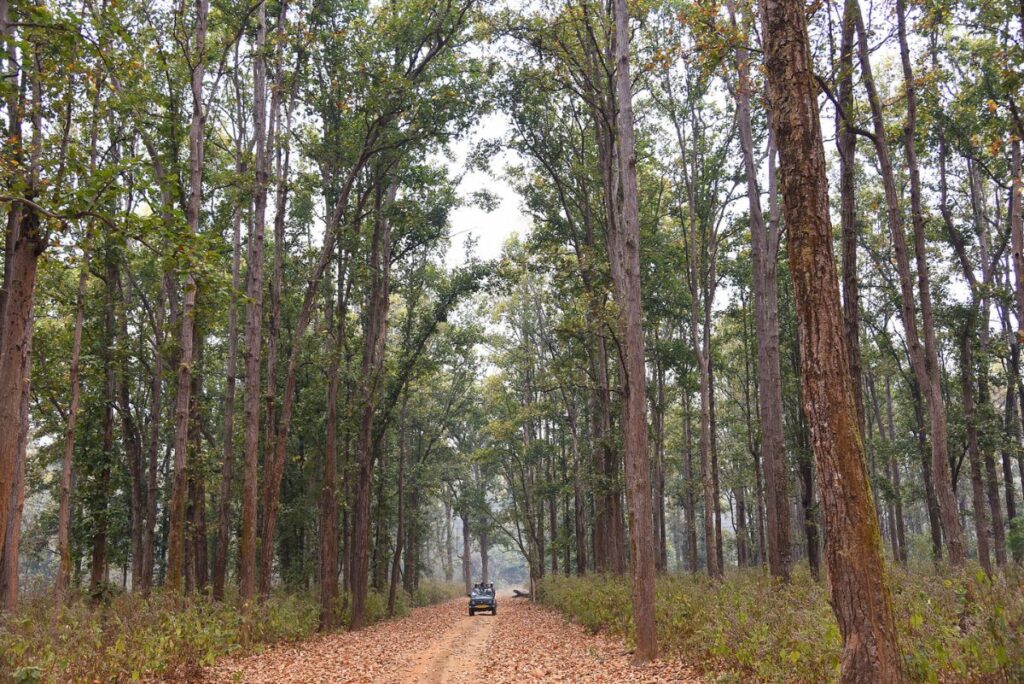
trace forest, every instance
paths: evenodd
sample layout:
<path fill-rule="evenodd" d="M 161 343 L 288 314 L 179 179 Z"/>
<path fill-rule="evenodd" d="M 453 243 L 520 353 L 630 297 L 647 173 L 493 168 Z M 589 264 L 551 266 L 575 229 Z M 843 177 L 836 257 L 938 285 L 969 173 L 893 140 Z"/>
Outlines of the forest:
<path fill-rule="evenodd" d="M 0 681 L 470 681 L 585 681 L 1024 682 L 1024 161 L 1024 5 L 1006 0 L 266 0 L 0 0 L 0 207 L 4 245 L 0 316 Z M 465 596 L 477 581 L 496 583 L 502 611 L 491 618 L 465 616 Z"/>

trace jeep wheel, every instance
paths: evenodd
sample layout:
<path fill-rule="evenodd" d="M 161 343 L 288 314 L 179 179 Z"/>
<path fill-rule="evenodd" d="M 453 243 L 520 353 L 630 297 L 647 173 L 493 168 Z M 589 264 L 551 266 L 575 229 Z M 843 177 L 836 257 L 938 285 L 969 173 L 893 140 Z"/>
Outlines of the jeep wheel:
<path fill-rule="evenodd" d="M 469 608 L 469 616 L 475 616 L 475 612 L 473 608 Z"/>
<path fill-rule="evenodd" d="M 495 606 L 492 610 L 491 612 L 492 616 L 496 616 L 497 612 L 497 607 Z"/>

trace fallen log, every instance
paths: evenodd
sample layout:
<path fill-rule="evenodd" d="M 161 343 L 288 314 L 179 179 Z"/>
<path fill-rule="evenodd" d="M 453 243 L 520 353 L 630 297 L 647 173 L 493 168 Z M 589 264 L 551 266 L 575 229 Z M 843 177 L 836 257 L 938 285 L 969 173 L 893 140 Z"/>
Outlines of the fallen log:
<path fill-rule="evenodd" d="M 521 590 L 517 589 L 513 590 L 514 598 L 530 598 L 530 593 L 521 591 Z"/>

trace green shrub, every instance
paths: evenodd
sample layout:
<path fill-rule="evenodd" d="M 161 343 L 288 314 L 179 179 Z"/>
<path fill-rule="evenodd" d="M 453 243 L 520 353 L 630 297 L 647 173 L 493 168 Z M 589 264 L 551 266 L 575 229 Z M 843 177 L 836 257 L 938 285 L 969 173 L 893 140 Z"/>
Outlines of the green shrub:
<path fill-rule="evenodd" d="M 712 581 L 702 575 L 670 575 L 657 578 L 656 611 L 660 643 L 665 651 L 681 653 L 695 664 L 707 663 L 709 669 L 730 672 L 723 679 L 806 682 L 834 681 L 838 674 L 841 638 L 827 599 L 825 583 L 815 583 L 805 569 L 797 569 L 790 585 L 780 585 L 759 571 L 734 572 L 724 581 Z M 982 573 L 963 571 L 946 576 L 894 569 L 890 577 L 906 667 L 912 681 L 1024 681 L 1024 580 L 1017 570 L 992 582 Z M 628 579 L 620 577 L 598 576 L 579 578 L 552 576 L 542 582 L 539 599 L 591 630 L 606 630 L 632 638 L 632 615 Z"/>

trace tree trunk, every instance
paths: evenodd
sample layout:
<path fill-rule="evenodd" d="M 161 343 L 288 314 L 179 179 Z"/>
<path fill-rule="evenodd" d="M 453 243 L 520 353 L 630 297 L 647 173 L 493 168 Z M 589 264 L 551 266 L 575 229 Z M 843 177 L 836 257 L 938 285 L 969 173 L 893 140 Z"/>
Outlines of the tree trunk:
<path fill-rule="evenodd" d="M 839 157 L 840 216 L 842 241 L 842 280 L 844 329 L 855 400 L 862 439 L 864 434 L 865 412 L 861 382 L 861 361 L 859 333 L 859 289 L 857 259 L 857 242 L 859 231 L 856 218 L 855 187 L 857 137 L 851 127 L 854 114 L 853 77 L 853 54 L 856 25 L 857 0 L 845 0 L 842 22 L 842 32 L 839 67 L 838 99 L 836 117 L 836 140 Z"/>
<path fill-rule="evenodd" d="M 148 418 L 150 431 L 147 452 L 147 469 L 146 520 L 144 534 L 142 586 L 140 591 L 147 596 L 153 583 L 155 559 L 157 505 L 158 493 L 158 457 L 160 445 L 160 430 L 163 410 L 162 399 L 164 362 L 162 347 L 164 339 L 163 325 L 165 313 L 164 307 L 168 292 L 166 288 L 167 280 L 165 277 L 155 309 L 154 326 L 153 364 L 151 382 L 149 414 Z"/>
<path fill-rule="evenodd" d="M 220 488 L 219 492 L 217 533 L 212 582 L 212 595 L 215 600 L 223 600 L 227 571 L 227 561 L 231 523 L 231 503 L 234 473 L 234 421 L 237 377 L 238 339 L 238 303 L 241 284 L 241 228 L 243 208 L 239 203 L 232 214 L 232 274 L 231 295 L 228 314 L 228 354 L 226 366 L 224 405 L 224 431 Z M 247 170 L 239 145 L 236 149 L 237 163 L 236 168 L 240 177 L 245 177 Z"/>
<path fill-rule="evenodd" d="M 927 442 L 927 431 L 924 410 L 924 403 L 916 378 L 911 378 L 911 391 L 914 404 L 917 446 L 922 468 L 922 478 L 925 487 L 926 505 L 928 514 L 932 545 L 933 560 L 937 563 L 942 560 L 942 527 L 939 513 L 938 500 L 935 494 L 931 472 L 932 463 Z"/>
<path fill-rule="evenodd" d="M 1018 325 L 1017 336 L 1017 344 L 1024 343 L 1024 197 L 1018 185 L 1010 194 L 1010 219 L 1012 254 L 1014 277 L 1014 290 Z M 1015 178 L 1021 178 L 1024 173 L 1024 163 L 1022 163 L 1021 140 L 1013 140 L 1010 146 L 1011 156 L 1011 176 Z M 1024 411 L 1024 401 L 1020 401 L 1020 405 Z M 1024 131 L 1018 130 L 1018 135 L 1024 135 Z"/>
<path fill-rule="evenodd" d="M 472 586 L 471 544 L 469 515 L 467 511 L 461 512 L 463 548 L 462 559 L 462 572 L 465 591 L 467 595 L 471 592 Z"/>
<path fill-rule="evenodd" d="M 988 523 L 983 489 L 980 451 L 978 441 L 977 419 L 975 414 L 973 377 L 974 373 L 974 364 L 971 339 L 974 327 L 973 323 L 966 326 L 960 337 L 961 369 L 961 384 L 968 456 L 970 465 L 972 496 L 972 504 L 974 511 L 975 530 L 977 539 L 979 562 L 987 574 L 992 575 L 990 544 L 991 530 Z"/>
<path fill-rule="evenodd" d="M 891 473 L 896 521 L 896 533 L 899 550 L 898 560 L 905 566 L 908 559 L 908 549 L 906 540 L 901 479 L 898 459 L 894 451 L 890 459 L 891 463 Z M 885 384 L 887 415 L 887 421 L 890 445 L 896 445 L 896 435 L 891 388 L 891 378 L 887 375 L 885 379 Z"/>
<path fill-rule="evenodd" d="M 99 595 L 107 574 L 107 546 L 109 526 L 109 493 L 111 474 L 111 462 L 114 446 L 114 412 L 116 389 L 116 374 L 113 359 L 114 347 L 116 343 L 114 293 L 114 281 L 117 276 L 116 256 L 108 246 L 104 255 L 103 346 L 101 353 L 105 379 L 102 421 L 102 444 L 97 481 L 96 505 L 93 511 L 94 527 L 92 541 L 89 591 L 94 597 Z"/>
<path fill-rule="evenodd" d="M 685 489 L 684 500 L 685 520 L 689 570 L 693 573 L 697 573 L 698 567 L 696 513 L 695 482 L 692 443 L 691 398 L 689 392 L 684 391 L 684 431 L 685 465 Z"/>
<path fill-rule="evenodd" d="M 871 68 L 867 32 L 858 6 L 855 18 L 861 67 L 870 105 L 874 130 L 874 141 L 885 193 L 888 223 L 901 293 L 900 317 L 905 331 L 906 341 L 913 370 L 927 403 L 931 432 L 931 471 L 943 532 L 948 546 L 951 563 L 961 566 L 965 559 L 962 529 L 948 466 L 948 442 L 946 417 L 932 316 L 927 259 L 924 248 L 923 220 L 918 193 L 912 181 L 913 218 L 924 341 L 923 348 L 918 333 L 914 292 L 906 246 L 906 237 L 895 178 L 886 141 L 883 115 Z M 916 157 L 907 161 L 912 177 L 917 174 Z M 908 126 L 906 137 L 913 141 L 913 128 Z M 914 149 L 911 141 L 908 154 Z"/>
<path fill-rule="evenodd" d="M 397 480 L 397 527 L 395 540 L 395 551 L 392 559 L 387 607 L 388 617 L 394 617 L 399 572 L 401 568 L 401 556 L 406 523 L 404 494 L 406 451 L 406 416 L 408 395 L 404 395 L 403 399 L 398 428 L 399 436 L 399 458 Z M 415 569 L 411 569 L 414 574 Z"/>
<path fill-rule="evenodd" d="M 334 333 L 334 343 L 328 368 L 327 415 L 323 478 L 320 504 L 321 512 L 320 541 L 320 631 L 326 632 L 334 628 L 337 620 L 338 578 L 339 573 L 337 477 L 338 461 L 338 398 L 340 361 L 344 351 L 345 319 L 347 315 L 343 259 L 338 258 L 337 325 L 333 324 L 334 308 L 329 302 L 326 316 L 328 329 Z"/>
<path fill-rule="evenodd" d="M 373 474 L 373 437 L 374 419 L 381 390 L 390 292 L 391 232 L 390 222 L 384 214 L 385 209 L 394 201 L 397 191 L 397 183 L 392 181 L 386 191 L 386 197 L 378 196 L 376 201 L 374 231 L 371 249 L 370 266 L 372 282 L 367 309 L 367 321 L 364 342 L 361 378 L 361 406 L 357 450 L 357 475 L 355 507 L 353 513 L 353 541 L 352 596 L 350 628 L 354 630 L 363 628 L 366 618 L 365 611 L 368 586 L 370 527 L 370 503 Z"/>
<path fill-rule="evenodd" d="M 780 235 L 777 221 L 765 222 L 761 204 L 754 150 L 750 105 L 751 87 L 749 69 L 749 55 L 745 41 L 736 51 L 738 79 L 735 89 L 737 127 L 741 146 L 749 206 L 756 319 L 758 370 L 758 412 L 761 430 L 760 453 L 764 460 L 767 495 L 766 500 L 768 561 L 770 574 L 787 582 L 790 576 L 789 507 L 783 433 L 781 375 L 779 345 L 777 260 Z M 736 25 L 735 14 L 731 5 L 732 23 Z"/>
<path fill-rule="evenodd" d="M 991 404 L 989 385 L 989 375 L 991 342 L 990 325 L 991 301 L 990 292 L 995 283 L 995 265 L 992 261 L 987 218 L 984 214 L 984 207 L 982 181 L 976 165 L 969 161 L 968 165 L 973 215 L 980 248 L 979 257 L 982 267 L 984 289 L 980 296 L 975 296 L 975 302 L 978 309 L 977 328 L 979 355 L 977 367 L 977 399 L 980 413 L 979 422 L 985 421 L 984 430 L 987 434 L 994 430 L 994 410 Z M 985 483 L 990 516 L 993 548 L 997 566 L 1004 567 L 1007 561 L 1004 523 L 994 451 L 994 440 L 987 438 L 982 446 L 981 454 L 985 469 Z"/>
<path fill-rule="evenodd" d="M 145 584 L 142 578 L 144 568 L 145 488 L 145 467 L 142 438 L 132 407 L 130 398 L 129 381 L 131 369 L 127 355 L 121 354 L 120 367 L 117 374 L 117 398 L 122 427 L 122 432 L 130 479 L 130 549 L 132 590 L 136 591 Z M 119 277 L 115 281 L 115 287 L 120 292 L 123 308 L 119 323 L 119 333 L 124 343 L 128 344 L 129 334 L 127 312 L 130 301 Z"/>
<path fill-rule="evenodd" d="M 184 549 L 186 529 L 187 459 L 190 396 L 193 358 L 193 338 L 197 285 L 194 273 L 191 269 L 186 273 L 181 315 L 180 356 L 177 372 L 177 391 L 175 419 L 174 455 L 169 524 L 167 585 L 175 592 L 183 589 Z M 198 236 L 201 206 L 204 157 L 204 126 L 206 114 L 203 109 L 203 84 L 207 57 L 206 40 L 209 0 L 195 0 L 196 16 L 194 30 L 193 63 L 191 76 L 192 113 L 189 137 L 189 194 L 185 213 L 190 235 Z"/>
<path fill-rule="evenodd" d="M 647 662 L 657 657 L 657 636 L 654 611 L 655 561 L 648 458 L 648 433 L 646 413 L 646 376 L 642 319 L 639 247 L 640 239 L 636 157 L 629 56 L 629 14 L 626 0 L 614 0 L 615 41 L 615 82 L 618 105 L 617 128 L 618 159 L 620 173 L 622 222 L 607 237 L 613 284 L 619 309 L 619 326 L 622 343 L 620 355 L 623 372 L 623 430 L 632 576 L 633 621 L 636 633 L 635 662 Z"/>
<path fill-rule="evenodd" d="M 842 322 L 840 298 L 833 253 L 826 168 L 804 4 L 798 0 L 764 0 L 766 66 L 770 109 L 778 139 L 781 172 L 784 178 L 783 207 L 788 233 L 788 252 L 797 310 L 802 369 L 803 401 L 811 432 L 827 533 L 825 549 L 832 606 L 844 639 L 840 678 L 845 682 L 899 682 L 903 679 L 891 599 L 887 587 L 877 520 L 874 515 L 863 444 L 861 440 Z"/>
<path fill-rule="evenodd" d="M 454 579 L 454 544 L 452 528 L 453 523 L 451 505 L 450 501 L 446 498 L 443 503 L 445 527 L 443 538 L 444 547 L 443 552 L 443 565 L 444 581 L 447 583 L 452 583 Z"/>
<path fill-rule="evenodd" d="M 58 607 L 63 605 L 70 582 L 71 561 L 70 540 L 71 506 L 71 490 L 73 479 L 73 472 L 75 433 L 80 405 L 80 364 L 82 335 L 84 320 L 84 301 L 89 272 L 88 266 L 89 254 L 86 250 L 80 270 L 76 302 L 76 312 L 70 361 L 70 404 L 67 420 L 60 484 L 57 545 L 58 566 L 55 584 L 55 601 Z"/>
<path fill-rule="evenodd" d="M 1001 453 L 1004 488 L 1008 521 L 1012 521 L 1017 516 L 1014 478 L 1012 468 L 1012 460 L 1014 451 L 1020 449 L 1020 424 L 1017 419 L 1016 396 L 1016 381 L 1011 374 L 1007 384 L 1003 423 L 1004 438 Z M 1015 562 L 1020 562 L 1019 554 L 1018 552 L 1014 558 Z"/>
<path fill-rule="evenodd" d="M 707 343 L 709 362 L 709 387 L 710 449 L 712 462 L 715 530 L 715 549 L 718 572 L 720 577 L 724 575 L 725 568 L 724 551 L 724 544 L 722 530 L 722 513 L 720 479 L 720 473 L 718 461 L 717 434 L 717 422 L 714 367 L 710 352 L 710 332 L 711 328 L 710 309 L 706 313 L 707 318 L 705 329 L 709 339 Z M 713 301 L 713 297 L 707 297 L 706 301 Z"/>

